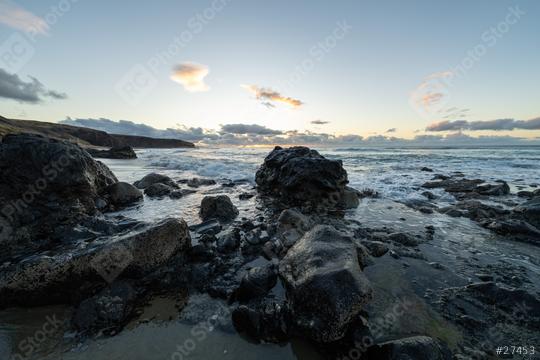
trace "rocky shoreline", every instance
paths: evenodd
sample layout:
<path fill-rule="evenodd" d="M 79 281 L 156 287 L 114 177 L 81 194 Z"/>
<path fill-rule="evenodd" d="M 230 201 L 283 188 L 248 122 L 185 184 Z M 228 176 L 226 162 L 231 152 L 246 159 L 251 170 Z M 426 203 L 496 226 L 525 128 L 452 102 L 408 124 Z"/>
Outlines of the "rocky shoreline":
<path fill-rule="evenodd" d="M 515 304 L 522 304 L 528 313 L 517 328 L 512 321 L 498 331 L 507 339 L 534 345 L 540 329 L 540 300 L 537 283 L 524 270 L 506 278 L 510 268 L 494 269 L 491 274 L 480 273 L 466 282 L 456 278 L 441 289 L 424 285 L 429 310 L 442 325 L 423 331 L 406 324 L 379 327 L 377 321 L 378 307 L 388 299 L 385 281 L 392 283 L 394 294 L 401 288 L 392 272 L 395 267 L 415 269 L 416 273 L 452 278 L 451 263 L 428 261 L 428 245 L 436 240 L 438 229 L 430 225 L 413 231 L 403 228 L 368 225 L 345 216 L 349 210 L 376 199 L 376 190 L 356 190 L 348 186 L 347 173 L 340 161 L 328 159 L 308 147 L 276 148 L 265 158 L 256 175 L 256 187 L 240 192 L 238 201 L 253 201 L 255 207 L 246 219 L 229 196 L 221 193 L 204 195 L 198 210 L 201 223 L 187 224 L 183 219 L 169 218 L 156 223 L 145 223 L 110 213 L 148 201 L 178 200 L 210 187 L 232 188 L 239 185 L 233 182 L 219 184 L 213 179 L 175 179 L 153 172 L 133 184 L 119 181 L 107 167 L 78 146 L 38 135 L 5 135 L 0 146 L 0 187 L 3 206 L 0 221 L 0 308 L 68 304 L 74 311 L 67 327 L 81 340 L 97 336 L 113 336 L 135 319 L 150 299 L 158 294 L 181 293 L 208 296 L 225 301 L 230 313 L 229 318 L 237 332 L 255 342 L 283 343 L 299 337 L 307 341 L 325 358 L 410 359 L 493 358 L 495 347 L 481 346 L 486 339 L 486 330 L 496 327 L 500 318 L 515 315 Z M 524 202 L 514 203 L 505 198 L 511 190 L 504 181 L 489 183 L 457 174 L 437 174 L 423 185 L 425 200 L 405 204 L 418 217 L 439 213 L 447 217 L 471 219 L 489 232 L 537 246 L 540 240 L 540 198 L 537 192 L 521 193 Z M 430 189 L 441 189 L 458 199 L 453 206 L 440 206 Z M 407 313 L 418 307 L 416 300 L 394 304 L 394 310 Z M 394 336 L 394 326 L 400 327 L 399 336 Z"/>

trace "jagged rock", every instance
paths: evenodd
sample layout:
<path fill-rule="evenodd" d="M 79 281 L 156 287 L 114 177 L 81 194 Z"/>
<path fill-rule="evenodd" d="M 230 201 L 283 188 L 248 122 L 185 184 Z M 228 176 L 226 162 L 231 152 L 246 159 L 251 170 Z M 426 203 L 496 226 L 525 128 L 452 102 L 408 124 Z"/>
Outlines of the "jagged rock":
<path fill-rule="evenodd" d="M 175 189 L 170 186 L 163 183 L 155 183 L 145 188 L 144 192 L 145 194 L 150 197 L 164 197 L 162 196 L 170 195 L 173 191 Z"/>
<path fill-rule="evenodd" d="M 85 149 L 92 157 L 97 158 L 120 159 L 135 159 L 138 157 L 132 147 L 128 146 L 124 146 L 122 147 L 113 147 L 108 150 L 101 150 L 90 148 Z"/>
<path fill-rule="evenodd" d="M 350 194 L 344 195 L 349 191 L 346 187 L 348 181 L 346 172 L 340 160 L 330 160 L 320 155 L 317 151 L 304 147 L 293 147 L 284 149 L 278 146 L 266 157 L 256 174 L 256 182 L 260 192 L 270 195 L 291 206 L 297 205 L 312 209 L 344 208 L 354 204 L 350 200 Z"/>
<path fill-rule="evenodd" d="M 132 286 L 126 282 L 116 282 L 103 290 L 98 294 L 81 302 L 75 311 L 72 321 L 73 326 L 79 331 L 88 332 L 92 332 L 103 329 L 110 330 L 121 327 L 128 318 L 134 307 L 134 302 L 136 298 L 136 293 Z"/>
<path fill-rule="evenodd" d="M 405 246 L 417 246 L 419 243 L 419 241 L 410 235 L 405 233 L 396 232 L 388 235 L 387 234 L 387 239 Z"/>
<path fill-rule="evenodd" d="M 216 244 L 218 252 L 228 252 L 232 251 L 236 249 L 240 246 L 240 235 L 236 229 L 229 229 L 218 235 Z"/>
<path fill-rule="evenodd" d="M 205 221 L 199 224 L 190 226 L 189 229 L 200 234 L 212 234 L 212 235 L 216 234 L 221 231 L 222 227 L 219 221 L 213 219 L 211 220 Z"/>
<path fill-rule="evenodd" d="M 0 216 L 0 259 L 11 256 L 15 252 L 30 252 L 49 247 L 53 242 L 66 240 L 52 238 L 60 222 L 64 225 L 73 225 L 86 215 L 93 215 L 97 212 L 96 205 L 99 195 L 110 185 L 117 182 L 116 178 L 106 166 L 93 158 L 77 145 L 67 142 L 49 139 L 41 136 L 28 134 L 5 135 L 0 145 L 0 202 L 3 206 Z"/>
<path fill-rule="evenodd" d="M 246 335 L 251 339 L 257 341 L 275 342 L 279 343 L 288 340 L 288 326 L 290 321 L 288 309 L 285 305 L 274 302 L 264 302 L 261 304 L 253 304 L 241 305 L 232 311 L 232 319 L 234 326 L 237 331 Z"/>
<path fill-rule="evenodd" d="M 387 247 L 384 243 L 377 241 L 371 241 L 366 240 L 362 241 L 362 243 L 368 250 L 372 256 L 376 257 L 380 257 L 386 254 L 389 250 L 388 245 Z"/>
<path fill-rule="evenodd" d="M 515 213 L 520 215 L 530 223 L 540 229 L 540 197 L 536 197 L 520 205 L 514 209 Z"/>
<path fill-rule="evenodd" d="M 132 185 L 128 183 L 122 182 L 118 182 L 111 185 L 105 189 L 105 192 L 108 196 L 108 198 L 113 205 L 119 207 L 125 206 L 139 201 L 143 199 L 143 193 L 138 189 Z"/>
<path fill-rule="evenodd" d="M 353 239 L 340 233 L 332 227 L 319 225 L 311 230 L 290 249 L 280 263 L 279 271 L 285 285 L 292 313 L 295 331 L 300 335 L 318 342 L 330 342 L 340 339 L 365 304 L 371 299 L 372 291 L 370 284 L 362 272 L 359 264 L 357 251 Z"/>
<path fill-rule="evenodd" d="M 175 219 L 166 219 L 154 225 L 150 225 L 136 231 L 131 231 L 125 234 L 101 239 L 90 243 L 81 243 L 77 248 L 69 250 L 63 249 L 56 253 L 49 252 L 35 255 L 21 262 L 12 265 L 0 272 L 0 308 L 12 305 L 33 305 L 69 302 L 74 296 L 79 296 L 80 284 L 87 283 L 105 284 L 121 277 L 140 278 L 160 268 L 174 257 L 187 251 L 192 245 L 186 221 Z"/>
<path fill-rule="evenodd" d="M 245 301 L 266 295 L 277 283 L 277 272 L 275 268 L 272 264 L 268 264 L 267 266 L 255 267 L 249 270 L 245 276 L 243 277 L 239 287 L 236 292 L 236 298 L 241 301 Z"/>
<path fill-rule="evenodd" d="M 169 177 L 165 175 L 154 173 L 150 173 L 142 178 L 142 179 L 135 182 L 133 185 L 140 189 L 145 189 L 154 184 L 158 183 L 168 185 L 169 187 L 177 189 L 178 185 Z"/>
<path fill-rule="evenodd" d="M 200 216 L 203 220 L 216 219 L 222 221 L 229 221 L 234 219 L 239 213 L 238 209 L 233 204 L 228 196 L 224 195 L 217 196 L 205 196 L 201 203 L 200 213 L 199 211 Z"/>

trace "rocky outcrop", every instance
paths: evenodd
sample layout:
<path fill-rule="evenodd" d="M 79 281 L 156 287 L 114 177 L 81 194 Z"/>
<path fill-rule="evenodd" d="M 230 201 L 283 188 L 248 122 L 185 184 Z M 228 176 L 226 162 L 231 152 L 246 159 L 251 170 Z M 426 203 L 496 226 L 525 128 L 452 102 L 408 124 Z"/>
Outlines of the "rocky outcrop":
<path fill-rule="evenodd" d="M 435 181 L 425 182 L 422 187 L 430 189 L 438 188 L 442 188 L 447 192 L 452 193 L 457 199 L 463 199 L 484 196 L 501 196 L 510 194 L 510 189 L 507 183 L 501 180 L 497 180 L 494 184 L 487 183 L 483 180 L 479 179 L 467 179 L 460 176 L 448 177 L 443 177 L 437 176 Z"/>
<path fill-rule="evenodd" d="M 112 134 L 94 129 L 55 123 L 49 123 L 41 121 L 21 120 L 8 119 L 0 116 L 0 137 L 12 134 L 28 133 L 40 135 L 61 140 L 65 140 L 83 145 L 89 145 L 105 147 L 122 147 L 129 146 L 135 148 L 176 148 L 195 147 L 194 143 L 176 139 L 163 139 L 140 136 Z"/>
<path fill-rule="evenodd" d="M 81 295 L 85 288 L 90 289 L 101 286 L 118 278 L 127 278 L 138 279 L 160 268 L 174 257 L 188 251 L 191 246 L 191 240 L 187 225 L 183 220 L 167 219 L 155 225 L 149 225 L 136 231 L 131 231 L 126 234 L 112 237 L 106 237 L 92 243 L 83 243 L 72 249 L 61 249 L 56 252 L 48 252 L 36 255 L 16 264 L 3 268 L 0 274 L 0 307 L 15 305 L 29 305 L 63 303 Z"/>
<path fill-rule="evenodd" d="M 280 275 L 284 282 L 290 306 L 294 332 L 318 342 L 329 342 L 337 340 L 344 336 L 349 324 L 354 321 L 364 305 L 371 299 L 372 291 L 369 282 L 362 272 L 359 263 L 357 251 L 352 238 L 345 236 L 330 226 L 318 225 L 310 231 L 291 248 L 281 262 L 279 268 Z"/>
<path fill-rule="evenodd" d="M 514 212 L 525 218 L 528 222 L 539 229 L 540 229 L 540 195 L 520 205 L 514 209 Z"/>
<path fill-rule="evenodd" d="M 76 222 L 86 216 L 93 216 L 97 211 L 96 202 L 109 186 L 117 182 L 116 176 L 103 164 L 95 160 L 85 151 L 78 146 L 71 143 L 50 139 L 40 136 L 28 134 L 4 136 L 0 145 L 0 201 L 2 205 L 0 219 L 2 230 L 0 236 L 0 261 L 3 254 L 8 256 L 19 250 L 35 251 L 62 239 L 54 237 L 59 223 L 67 226 Z"/>
<path fill-rule="evenodd" d="M 91 148 L 87 148 L 86 151 L 95 158 L 119 159 L 136 159 L 137 155 L 131 146 L 126 146 L 122 147 L 114 147 L 107 150 L 102 150 Z"/>
<path fill-rule="evenodd" d="M 277 146 L 266 158 L 256 174 L 256 182 L 260 192 L 274 197 L 289 206 L 301 206 L 312 209 L 332 209 L 358 205 L 349 198 L 355 196 L 347 186 L 348 181 L 346 172 L 340 160 L 330 160 L 320 155 L 317 151 L 304 147 L 293 147 L 285 149 Z"/>
<path fill-rule="evenodd" d="M 200 215 L 201 219 L 205 221 L 212 219 L 216 219 L 222 221 L 230 221 L 234 219 L 239 213 L 238 209 L 233 204 L 228 196 L 224 195 L 217 196 L 205 196 L 201 202 Z"/>

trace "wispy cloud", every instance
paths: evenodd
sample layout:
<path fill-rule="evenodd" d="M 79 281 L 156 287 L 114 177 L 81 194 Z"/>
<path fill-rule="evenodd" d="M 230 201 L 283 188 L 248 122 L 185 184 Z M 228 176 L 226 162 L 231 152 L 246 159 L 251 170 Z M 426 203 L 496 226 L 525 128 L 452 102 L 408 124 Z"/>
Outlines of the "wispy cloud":
<path fill-rule="evenodd" d="M 11 74 L 0 68 L 0 97 L 27 103 L 40 103 L 44 98 L 61 99 L 67 98 L 67 94 L 48 89 L 37 79 L 33 77 L 29 77 L 30 81 L 24 81 L 16 74 Z"/>
<path fill-rule="evenodd" d="M 23 31 L 27 33 L 47 34 L 49 27 L 46 21 L 21 7 L 9 0 L 0 0 L 0 23 L 1 23 L 17 30 Z"/>
<path fill-rule="evenodd" d="M 426 131 L 436 132 L 445 131 L 461 131 L 465 130 L 474 131 L 487 130 L 502 131 L 504 130 L 509 131 L 517 129 L 530 130 L 540 130 L 540 117 L 528 120 L 499 119 L 484 121 L 468 121 L 464 120 L 448 121 L 444 121 L 433 123 L 427 126 Z"/>
<path fill-rule="evenodd" d="M 209 74 L 209 68 L 205 65 L 199 64 L 191 62 L 187 62 L 181 64 L 174 68 L 174 72 L 171 76 L 171 79 L 183 85 L 185 90 L 191 92 L 200 92 L 207 91 L 211 88 L 204 82 L 204 78 Z"/>
<path fill-rule="evenodd" d="M 274 106 L 273 102 L 278 102 L 287 104 L 294 108 L 297 108 L 305 104 L 300 100 L 289 97 L 284 96 L 278 92 L 273 90 L 269 88 L 259 87 L 255 85 L 240 85 L 245 89 L 255 95 L 256 99 L 260 100 L 263 105 L 270 107 Z"/>
<path fill-rule="evenodd" d="M 319 125 L 323 125 L 331 123 L 328 121 L 319 120 L 315 120 L 310 122 L 312 123 L 310 124 Z"/>

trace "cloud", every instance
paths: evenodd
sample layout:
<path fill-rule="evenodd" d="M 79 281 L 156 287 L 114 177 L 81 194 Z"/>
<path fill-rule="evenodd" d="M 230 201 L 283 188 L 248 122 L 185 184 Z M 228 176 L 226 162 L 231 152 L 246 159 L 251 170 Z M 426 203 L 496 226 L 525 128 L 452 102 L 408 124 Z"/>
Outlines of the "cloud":
<path fill-rule="evenodd" d="M 32 34 L 47 34 L 49 27 L 46 21 L 21 7 L 9 0 L 0 0 L 0 23 L 1 23 L 17 30 L 20 30 Z"/>
<path fill-rule="evenodd" d="M 310 122 L 312 123 L 310 124 L 319 125 L 324 125 L 330 123 L 329 121 L 315 120 Z"/>
<path fill-rule="evenodd" d="M 220 130 L 188 127 L 177 124 L 177 128 L 157 129 L 147 125 L 124 120 L 114 121 L 107 119 L 74 119 L 68 118 L 60 123 L 93 128 L 111 133 L 145 136 L 163 138 L 175 138 L 194 142 L 200 145 L 237 145 L 241 146 L 252 145 L 287 145 L 340 146 L 356 147 L 361 146 L 386 147 L 413 147 L 418 146 L 435 147 L 490 145 L 540 145 L 540 139 L 526 139 L 509 136 L 482 136 L 474 137 L 459 132 L 455 132 L 444 135 L 420 134 L 411 139 L 406 139 L 390 136 L 376 135 L 365 138 L 359 135 L 353 134 L 337 135 L 307 131 L 291 130 L 287 131 L 275 130 L 258 125 L 230 124 L 222 125 Z"/>
<path fill-rule="evenodd" d="M 269 88 L 261 88 L 255 85 L 240 85 L 245 89 L 255 95 L 256 99 L 260 100 L 263 105 L 270 107 L 274 107 L 274 102 L 279 102 L 287 104 L 294 108 L 297 108 L 305 104 L 300 100 L 289 97 L 284 96 L 280 94 L 280 93 Z"/>
<path fill-rule="evenodd" d="M 191 92 L 200 92 L 207 91 L 211 88 L 204 82 L 204 78 L 209 74 L 209 68 L 205 65 L 195 63 L 187 62 L 188 63 L 183 63 L 175 67 L 171 79 L 183 85 L 185 90 Z"/>
<path fill-rule="evenodd" d="M 468 121 L 464 120 L 448 121 L 444 121 L 433 123 L 427 126 L 426 131 L 436 132 L 441 131 L 462 131 L 466 130 L 473 131 L 489 130 L 500 131 L 511 131 L 516 129 L 531 130 L 540 130 L 540 117 L 528 120 L 517 120 L 509 118 L 484 121 Z"/>
<path fill-rule="evenodd" d="M 393 133 L 397 131 L 397 129 L 395 128 L 391 128 L 387 130 L 386 133 Z"/>
<path fill-rule="evenodd" d="M 222 132 L 230 133 L 235 134 L 249 134 L 272 135 L 276 135 L 284 133 L 279 130 L 275 130 L 267 128 L 267 127 L 255 124 L 248 125 L 244 124 L 229 124 L 223 125 L 221 127 Z"/>
<path fill-rule="evenodd" d="M 38 103 L 45 99 L 43 98 L 62 99 L 67 98 L 67 94 L 48 89 L 45 88 L 45 87 L 39 80 L 33 77 L 29 77 L 30 81 L 26 82 L 21 79 L 17 74 L 11 74 L 0 68 L 0 97 L 20 101 L 18 102 L 34 103 Z"/>

